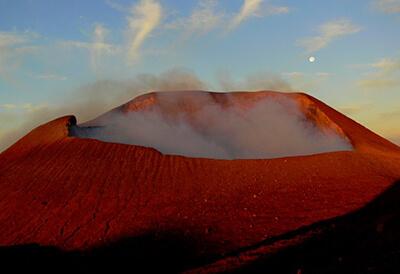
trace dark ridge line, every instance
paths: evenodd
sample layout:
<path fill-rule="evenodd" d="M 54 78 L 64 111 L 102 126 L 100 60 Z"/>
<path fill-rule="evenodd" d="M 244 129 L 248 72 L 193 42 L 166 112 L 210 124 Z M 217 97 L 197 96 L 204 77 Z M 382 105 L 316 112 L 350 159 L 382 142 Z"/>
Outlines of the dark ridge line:
<path fill-rule="evenodd" d="M 280 241 L 300 239 L 299 241 L 282 247 L 277 252 L 269 253 L 263 253 L 257 254 L 257 258 L 246 263 L 251 263 L 262 257 L 269 256 L 273 256 L 288 248 L 294 248 L 305 243 L 309 240 L 313 240 L 316 237 L 323 236 L 327 233 L 335 233 L 335 229 L 340 226 L 346 226 L 348 221 L 359 221 L 367 216 L 373 221 L 378 216 L 383 216 L 388 213 L 383 211 L 384 209 L 389 208 L 389 212 L 393 214 L 392 211 L 400 209 L 400 182 L 397 178 L 393 183 L 393 184 L 367 204 L 360 208 L 339 216 L 317 222 L 310 225 L 303 226 L 299 228 L 286 233 L 263 240 L 253 245 L 240 248 L 232 252 L 227 253 L 223 256 L 211 263 L 203 266 L 206 268 L 224 260 L 228 260 L 235 257 L 237 258 L 249 252 L 256 251 L 261 248 L 270 246 Z M 229 272 L 238 271 L 238 267 L 235 267 L 229 270 Z M 197 269 L 193 269 L 188 271 L 190 274 L 192 270 L 195 274 Z M 396 197 L 387 198 L 387 196 L 395 196 L 397 193 Z M 390 206 L 384 205 L 388 203 Z M 383 212 L 378 212 L 380 210 Z"/>

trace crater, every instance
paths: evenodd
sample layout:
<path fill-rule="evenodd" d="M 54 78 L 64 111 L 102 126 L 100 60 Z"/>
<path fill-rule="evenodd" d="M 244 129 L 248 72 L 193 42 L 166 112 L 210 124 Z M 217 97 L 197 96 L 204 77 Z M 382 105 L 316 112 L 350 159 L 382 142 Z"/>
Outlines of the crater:
<path fill-rule="evenodd" d="M 105 142 L 120 143 L 154 148 L 164 154 L 217 159 L 265 159 L 316 154 L 328 152 L 352 150 L 352 145 L 342 130 L 333 122 L 310 100 L 305 95 L 271 92 L 250 92 L 216 93 L 197 91 L 183 91 L 179 92 L 156 92 L 143 95 L 89 122 L 71 127 L 70 134 L 75 137 L 97 139 Z"/>

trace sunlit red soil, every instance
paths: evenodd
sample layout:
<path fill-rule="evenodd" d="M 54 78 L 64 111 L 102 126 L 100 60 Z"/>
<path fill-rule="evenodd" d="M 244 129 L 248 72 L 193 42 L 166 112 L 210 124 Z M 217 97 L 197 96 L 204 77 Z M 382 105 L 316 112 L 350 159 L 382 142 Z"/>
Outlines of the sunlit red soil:
<path fill-rule="evenodd" d="M 278 94 L 296 98 L 300 103 L 305 114 L 319 126 L 333 128 L 351 141 L 354 151 L 327 153 L 307 156 L 260 160 L 216 160 L 164 155 L 153 149 L 130 145 L 108 143 L 90 139 L 82 139 L 69 136 L 69 126 L 76 124 L 76 119 L 72 116 L 60 118 L 38 127 L 0 155 L 0 245 L 5 246 L 33 243 L 48 246 L 54 246 L 64 250 L 82 250 L 106 245 L 118 240 L 146 235 L 173 232 L 195 241 L 195 256 L 211 258 L 225 254 L 319 221 L 350 213 L 364 206 L 384 191 L 400 178 L 400 148 L 314 98 L 305 94 Z M 265 96 L 278 96 L 273 92 L 233 93 L 240 107 L 251 107 L 251 102 Z M 157 104 L 157 96 L 150 94 L 122 106 L 123 111 L 135 111 Z M 194 111 L 197 105 L 187 101 L 179 110 L 164 109 L 170 114 L 179 111 Z M 212 94 L 217 101 L 224 98 L 218 94 Z"/>

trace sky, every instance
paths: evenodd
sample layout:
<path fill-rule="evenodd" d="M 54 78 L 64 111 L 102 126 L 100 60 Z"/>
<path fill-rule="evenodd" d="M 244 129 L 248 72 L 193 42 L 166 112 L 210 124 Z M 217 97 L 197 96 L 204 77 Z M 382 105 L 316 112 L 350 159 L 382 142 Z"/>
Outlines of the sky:
<path fill-rule="evenodd" d="M 330 1 L 308 0 L 125 0 L 58 0 L 0 0 L 0 152 L 36 126 L 63 115 L 75 114 L 81 123 L 150 90 L 191 88 L 219 91 L 272 89 L 286 91 L 303 91 L 321 100 L 395 143 L 400 144 L 400 0 L 342 0 Z M 310 57 L 316 60 L 310 63 Z"/>

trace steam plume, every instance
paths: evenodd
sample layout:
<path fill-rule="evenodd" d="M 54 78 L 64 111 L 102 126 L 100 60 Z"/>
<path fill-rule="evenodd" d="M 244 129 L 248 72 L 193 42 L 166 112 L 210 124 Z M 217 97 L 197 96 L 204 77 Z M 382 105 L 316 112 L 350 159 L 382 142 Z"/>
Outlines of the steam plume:
<path fill-rule="evenodd" d="M 351 144 L 332 130 L 321 130 L 307 120 L 295 101 L 286 98 L 264 99 L 247 110 L 237 106 L 238 102 L 226 95 L 224 106 L 217 104 L 213 98 L 206 93 L 192 92 L 187 92 L 183 95 L 172 93 L 163 93 L 157 97 L 160 102 L 153 109 L 127 113 L 115 110 L 85 125 L 90 127 L 76 127 L 74 131 L 76 136 L 99 139 L 104 141 L 152 147 L 166 154 L 174 154 L 192 157 L 203 157 L 221 159 L 273 158 L 288 156 L 302 155 L 341 150 L 351 150 Z M 194 104 L 200 108 L 193 113 L 182 111 L 181 105 Z M 172 117 L 165 109 L 172 110 Z"/>

